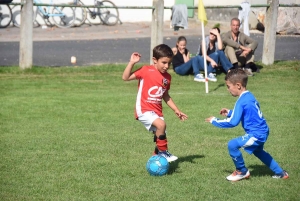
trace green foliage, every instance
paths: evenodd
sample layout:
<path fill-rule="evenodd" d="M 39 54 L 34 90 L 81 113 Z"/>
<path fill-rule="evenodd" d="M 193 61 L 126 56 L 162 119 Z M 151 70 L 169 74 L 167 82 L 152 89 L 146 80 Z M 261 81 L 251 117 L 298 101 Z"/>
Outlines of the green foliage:
<path fill-rule="evenodd" d="M 153 200 L 299 200 L 300 158 L 299 150 L 300 108 L 299 100 L 300 94 L 300 62 L 278 62 L 270 66 L 259 65 L 262 72 L 249 78 L 248 89 L 253 92 L 259 101 L 265 117 L 272 131 L 265 148 L 290 175 L 289 180 L 276 180 L 271 178 L 272 172 L 256 158 L 243 152 L 246 164 L 251 173 L 251 179 L 233 183 L 226 181 L 225 177 L 234 170 L 234 166 L 227 152 L 227 141 L 244 133 L 241 126 L 231 129 L 218 129 L 203 120 L 212 115 L 219 117 L 218 112 L 222 107 L 233 108 L 236 99 L 229 94 L 224 83 L 224 74 L 219 74 L 217 83 L 209 82 L 209 93 L 205 94 L 205 84 L 193 82 L 193 76 L 178 76 L 171 69 L 172 79 L 170 94 L 180 109 L 190 117 L 186 122 L 180 122 L 171 110 L 164 103 L 164 111 L 167 127 L 170 152 L 180 158 L 175 162 L 171 163 L 168 175 L 161 177 L 150 177 L 145 169 L 146 163 L 154 148 L 153 137 L 134 117 L 134 108 L 137 89 L 137 81 L 125 82 L 121 79 L 125 65 L 109 65 L 85 67 L 72 67 L 52 68 L 36 67 L 21 72 L 17 67 L 0 67 L 0 150 L 1 156 L 0 187 L 0 200 Z"/>
<path fill-rule="evenodd" d="M 220 23 L 216 23 L 213 27 L 214 28 L 220 28 Z"/>

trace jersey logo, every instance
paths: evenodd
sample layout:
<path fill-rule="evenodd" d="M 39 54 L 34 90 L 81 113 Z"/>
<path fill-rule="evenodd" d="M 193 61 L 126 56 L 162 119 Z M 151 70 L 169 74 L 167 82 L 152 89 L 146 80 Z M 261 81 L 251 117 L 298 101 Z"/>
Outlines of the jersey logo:
<path fill-rule="evenodd" d="M 157 98 L 162 96 L 163 94 L 163 92 L 162 87 L 154 86 L 152 87 L 148 90 L 148 95 L 153 98 Z"/>
<path fill-rule="evenodd" d="M 162 84 L 164 88 L 166 88 L 168 84 L 168 80 L 165 78 L 163 78 L 163 83 Z"/>

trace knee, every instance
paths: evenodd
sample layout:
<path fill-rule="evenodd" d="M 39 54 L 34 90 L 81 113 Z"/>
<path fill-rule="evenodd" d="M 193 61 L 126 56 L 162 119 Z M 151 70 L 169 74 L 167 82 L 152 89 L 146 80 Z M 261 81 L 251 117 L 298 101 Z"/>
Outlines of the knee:
<path fill-rule="evenodd" d="M 157 130 L 166 130 L 166 123 L 162 120 L 160 121 L 155 122 L 155 126 Z"/>
<path fill-rule="evenodd" d="M 195 58 L 199 61 L 197 62 L 201 62 L 203 59 L 203 57 L 199 55 L 198 54 Z"/>
<path fill-rule="evenodd" d="M 261 156 L 269 153 L 267 153 L 267 152 L 262 149 L 264 148 L 258 148 L 254 151 L 253 152 L 254 156 L 258 157 L 259 159 L 260 157 Z"/>
<path fill-rule="evenodd" d="M 226 46 L 224 51 L 228 54 L 233 54 L 234 53 L 235 55 L 235 49 L 234 48 L 230 46 Z"/>
<path fill-rule="evenodd" d="M 227 45 L 225 48 L 225 50 L 230 51 L 230 50 L 234 51 L 234 48 L 230 46 Z"/>
<path fill-rule="evenodd" d="M 212 53 L 213 58 L 214 57 L 218 57 L 219 55 L 219 51 L 214 51 L 216 52 Z"/>
<path fill-rule="evenodd" d="M 234 138 L 232 141 L 231 139 L 228 143 L 228 150 L 235 150 L 239 148 L 239 146 L 236 140 Z"/>
<path fill-rule="evenodd" d="M 218 50 L 215 52 L 219 55 L 224 55 L 224 52 L 222 50 Z"/>

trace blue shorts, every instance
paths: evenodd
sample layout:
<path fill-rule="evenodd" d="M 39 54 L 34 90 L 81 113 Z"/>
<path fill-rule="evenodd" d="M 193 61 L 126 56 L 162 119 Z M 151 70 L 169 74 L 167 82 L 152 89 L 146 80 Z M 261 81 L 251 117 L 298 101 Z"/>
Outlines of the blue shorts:
<path fill-rule="evenodd" d="M 264 143 L 266 142 L 268 135 L 263 135 L 263 137 L 258 138 L 251 134 L 246 134 L 243 136 L 241 136 L 234 139 L 238 141 L 239 147 L 243 148 L 247 153 L 252 154 L 255 150 L 259 149 L 263 149 Z"/>

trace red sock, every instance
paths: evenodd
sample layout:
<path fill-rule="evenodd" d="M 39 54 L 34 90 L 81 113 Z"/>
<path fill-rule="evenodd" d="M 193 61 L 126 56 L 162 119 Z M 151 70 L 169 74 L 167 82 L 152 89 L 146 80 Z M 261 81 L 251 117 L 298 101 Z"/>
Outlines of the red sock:
<path fill-rule="evenodd" d="M 164 151 L 168 150 L 168 144 L 167 139 L 165 139 L 161 140 L 157 138 L 156 143 L 156 145 L 159 151 Z"/>

